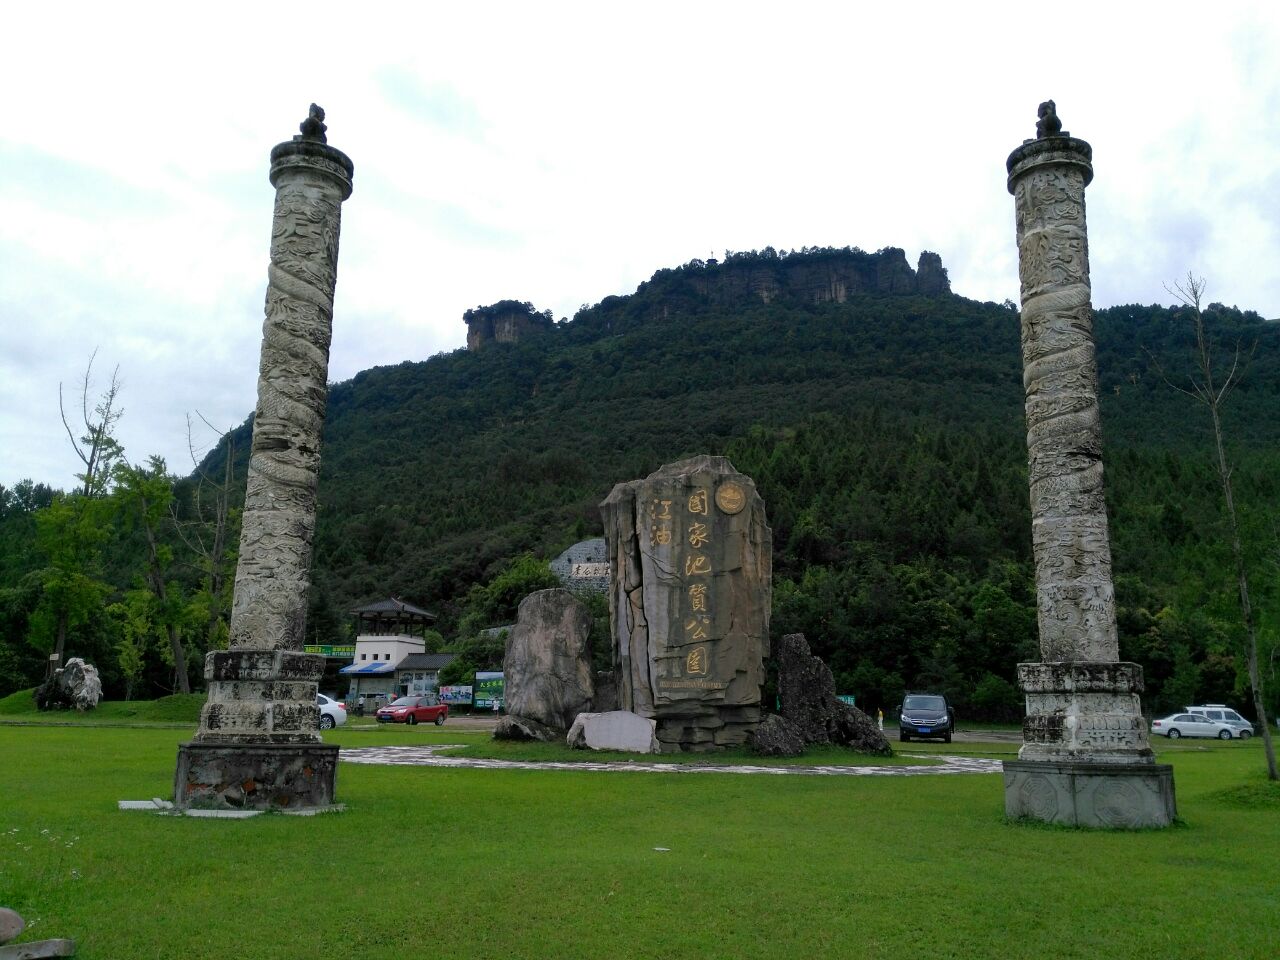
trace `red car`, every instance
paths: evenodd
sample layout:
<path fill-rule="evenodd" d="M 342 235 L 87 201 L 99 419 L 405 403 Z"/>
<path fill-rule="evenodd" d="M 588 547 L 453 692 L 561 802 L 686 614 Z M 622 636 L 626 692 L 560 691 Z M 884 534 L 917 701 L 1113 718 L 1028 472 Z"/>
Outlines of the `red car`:
<path fill-rule="evenodd" d="M 433 722 L 437 725 L 443 725 L 448 715 L 448 705 L 440 703 L 434 694 L 428 695 L 403 696 L 378 710 L 375 717 L 379 723 L 405 723 L 412 725 L 422 722 Z"/>

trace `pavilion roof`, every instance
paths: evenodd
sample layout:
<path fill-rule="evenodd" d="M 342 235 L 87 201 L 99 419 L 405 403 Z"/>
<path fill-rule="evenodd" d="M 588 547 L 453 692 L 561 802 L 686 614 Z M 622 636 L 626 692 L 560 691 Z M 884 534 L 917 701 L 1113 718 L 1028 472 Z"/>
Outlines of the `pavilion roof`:
<path fill-rule="evenodd" d="M 421 619 L 436 620 L 435 614 L 396 598 L 391 598 L 380 601 L 352 610 L 352 615 L 385 618 L 389 619 L 399 617 L 410 619 Z"/>

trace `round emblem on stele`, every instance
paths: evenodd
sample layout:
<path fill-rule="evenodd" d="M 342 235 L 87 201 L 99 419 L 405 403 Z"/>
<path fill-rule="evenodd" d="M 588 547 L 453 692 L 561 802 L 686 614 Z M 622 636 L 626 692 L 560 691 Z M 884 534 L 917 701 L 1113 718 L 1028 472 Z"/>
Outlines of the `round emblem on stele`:
<path fill-rule="evenodd" d="M 732 482 L 726 482 L 719 486 L 715 495 L 715 501 L 718 508 L 725 514 L 736 514 L 744 508 L 746 501 L 746 494 L 744 490 L 739 484 Z"/>

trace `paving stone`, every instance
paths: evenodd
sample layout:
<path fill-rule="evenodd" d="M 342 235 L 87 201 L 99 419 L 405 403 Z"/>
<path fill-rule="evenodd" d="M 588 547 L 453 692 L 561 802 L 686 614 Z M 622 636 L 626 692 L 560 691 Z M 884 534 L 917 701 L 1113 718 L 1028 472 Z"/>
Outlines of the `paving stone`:
<path fill-rule="evenodd" d="M 519 761 L 443 756 L 438 751 L 460 748 L 460 745 L 393 746 L 344 749 L 341 758 L 345 762 L 379 765 L 405 765 L 444 768 L 549 771 L 694 774 L 705 773 L 790 776 L 895 776 L 900 777 L 971 774 L 996 774 L 1001 772 L 1001 761 L 973 757 L 930 755 L 910 755 L 914 758 L 939 761 L 930 766 L 882 766 L 800 765 L 778 766 L 663 763 L 625 761 L 621 762 L 553 762 Z"/>

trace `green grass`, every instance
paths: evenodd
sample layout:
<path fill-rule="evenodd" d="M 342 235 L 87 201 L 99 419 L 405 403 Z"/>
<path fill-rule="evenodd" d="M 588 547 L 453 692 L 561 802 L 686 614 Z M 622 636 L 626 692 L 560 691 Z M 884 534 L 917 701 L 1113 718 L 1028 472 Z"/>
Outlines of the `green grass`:
<path fill-rule="evenodd" d="M 153 958 L 441 956 L 540 958 L 998 957 L 1003 958 L 1270 958 L 1280 937 L 1274 867 L 1280 850 L 1280 798 L 1264 780 L 1258 741 L 1161 751 L 1175 765 L 1181 825 L 1166 831 L 1111 833 L 1013 825 L 1004 821 L 998 775 L 838 778 L 435 769 L 341 765 L 338 788 L 346 813 L 303 819 L 269 815 L 245 821 L 213 821 L 118 812 L 116 800 L 169 796 L 179 734 L 169 730 L 0 726 L 0 899 L 33 922 L 25 938 L 75 936 L 82 958 Z M 481 742 L 475 733 L 400 728 L 373 733 L 339 730 L 328 738 L 346 747 L 376 743 Z M 943 752 L 942 745 L 910 744 L 910 753 Z M 981 744 L 951 744 L 949 752 L 977 752 Z"/>
<path fill-rule="evenodd" d="M 121 724 L 196 724 L 206 698 L 204 694 L 177 694 L 150 701 L 103 701 L 93 710 L 82 712 L 71 710 L 37 711 L 31 689 L 14 693 L 0 700 L 0 719 L 11 722 L 58 724 L 72 723 L 92 725 Z"/>

